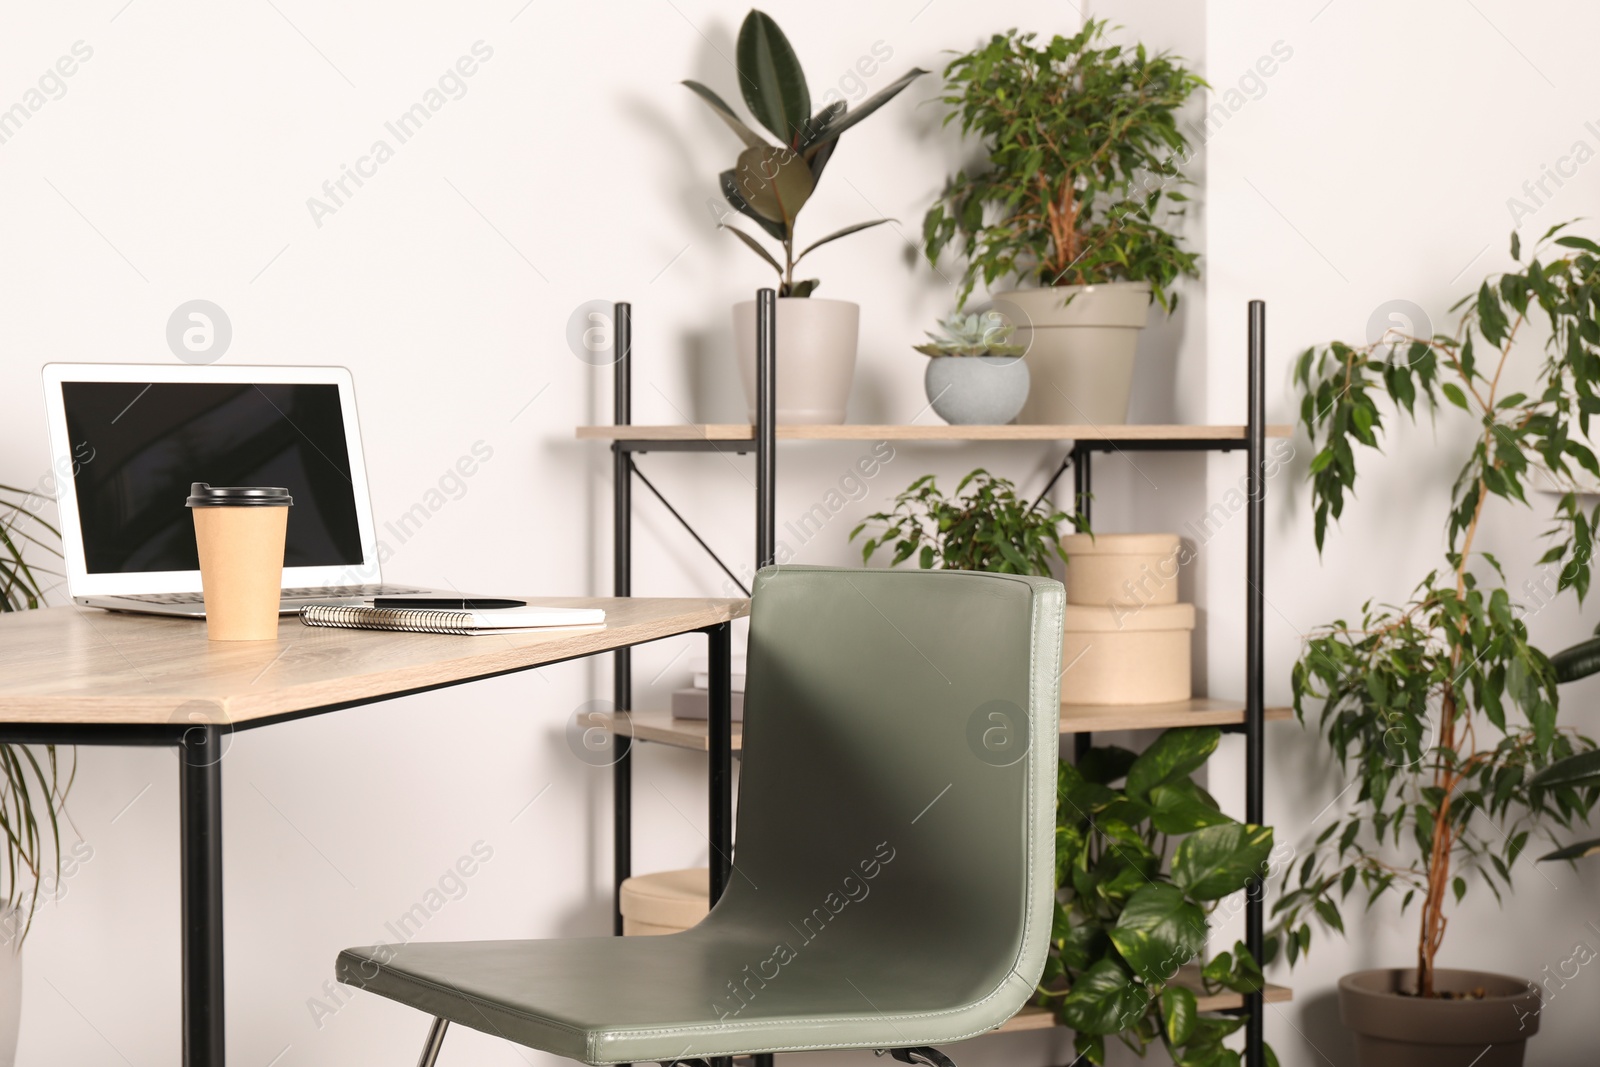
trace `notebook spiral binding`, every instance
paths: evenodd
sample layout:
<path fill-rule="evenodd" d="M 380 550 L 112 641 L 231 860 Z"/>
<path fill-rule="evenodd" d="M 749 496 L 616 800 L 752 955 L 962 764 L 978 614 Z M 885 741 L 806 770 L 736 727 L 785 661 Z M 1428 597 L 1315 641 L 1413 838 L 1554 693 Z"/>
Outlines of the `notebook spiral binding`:
<path fill-rule="evenodd" d="M 350 628 L 460 635 L 469 635 L 475 633 L 472 614 L 465 612 L 425 609 L 402 609 L 365 606 L 310 605 L 300 609 L 299 616 L 303 624 L 311 626 Z"/>

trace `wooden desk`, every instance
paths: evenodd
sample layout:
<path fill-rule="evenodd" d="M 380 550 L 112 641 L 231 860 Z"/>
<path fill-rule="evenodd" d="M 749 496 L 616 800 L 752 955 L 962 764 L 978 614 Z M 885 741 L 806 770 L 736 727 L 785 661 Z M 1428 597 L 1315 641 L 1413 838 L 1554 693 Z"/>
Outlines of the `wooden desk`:
<path fill-rule="evenodd" d="M 601 653 L 695 631 L 707 633 L 713 668 L 714 698 L 727 708 L 731 621 L 748 613 L 747 600 L 608 598 L 542 598 L 538 604 L 602 607 L 608 614 L 605 628 L 508 635 L 455 636 L 307 627 L 290 617 L 283 620 L 277 642 L 211 644 L 196 620 L 122 614 L 72 606 L 0 615 L 0 741 L 28 743 L 167 745 L 179 751 L 184 1067 L 224 1067 L 221 761 L 228 733 Z M 727 825 L 732 795 L 722 779 L 712 787 L 713 824 Z"/>

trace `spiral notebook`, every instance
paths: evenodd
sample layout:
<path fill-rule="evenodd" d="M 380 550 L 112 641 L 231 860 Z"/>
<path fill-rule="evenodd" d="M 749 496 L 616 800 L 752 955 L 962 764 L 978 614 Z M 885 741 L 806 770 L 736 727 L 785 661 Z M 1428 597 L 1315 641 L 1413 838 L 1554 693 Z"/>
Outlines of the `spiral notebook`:
<path fill-rule="evenodd" d="M 603 609 L 529 606 L 510 608 L 466 610 L 386 608 L 370 606 L 311 605 L 301 609 L 299 616 L 304 625 L 315 626 L 466 635 L 515 633 L 535 630 L 597 627 L 604 625 L 605 615 Z"/>

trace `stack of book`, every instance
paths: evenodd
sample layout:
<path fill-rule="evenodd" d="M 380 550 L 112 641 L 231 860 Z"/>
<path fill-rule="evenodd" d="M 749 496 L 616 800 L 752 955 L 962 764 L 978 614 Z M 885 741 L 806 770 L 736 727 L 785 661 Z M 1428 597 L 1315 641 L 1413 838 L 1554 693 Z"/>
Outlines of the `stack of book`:
<path fill-rule="evenodd" d="M 694 664 L 693 687 L 673 691 L 671 705 L 673 718 L 705 720 L 709 717 L 709 666 L 707 660 L 703 658 Z M 731 677 L 733 721 L 742 721 L 746 670 L 746 662 L 744 656 L 734 656 L 732 662 Z"/>

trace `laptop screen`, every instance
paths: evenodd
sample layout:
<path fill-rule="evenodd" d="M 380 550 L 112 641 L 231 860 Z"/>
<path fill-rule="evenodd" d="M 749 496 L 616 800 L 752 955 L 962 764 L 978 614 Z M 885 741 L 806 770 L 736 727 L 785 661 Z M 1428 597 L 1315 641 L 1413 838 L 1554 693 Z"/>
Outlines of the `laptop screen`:
<path fill-rule="evenodd" d="M 339 389 L 335 384 L 150 383 L 65 381 L 61 384 L 65 419 L 73 447 L 93 460 L 79 464 L 73 480 L 87 572 L 94 574 L 197 570 L 198 562 L 192 519 L 185 503 L 192 481 L 221 486 L 284 486 L 292 494 L 285 551 L 285 567 L 361 565 L 363 560 L 356 503 Z"/>

